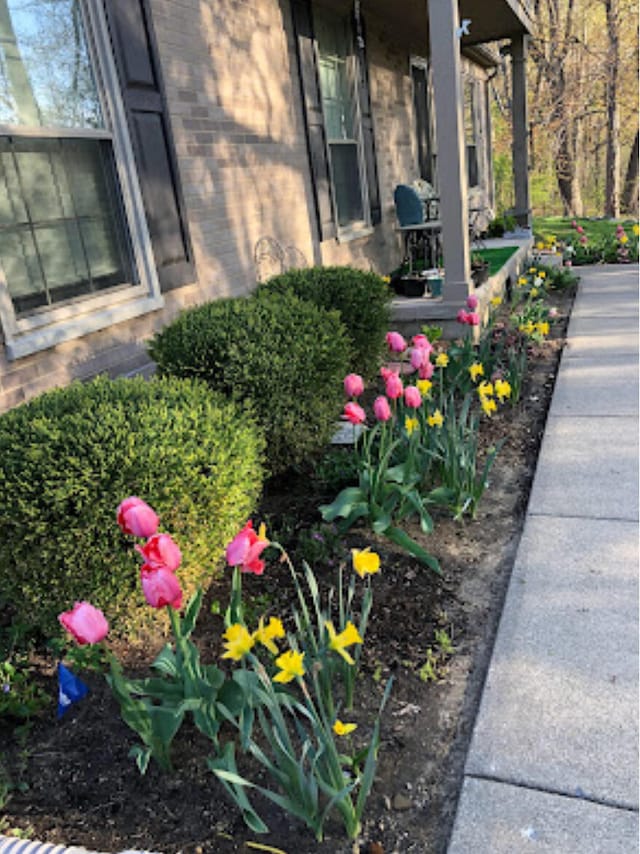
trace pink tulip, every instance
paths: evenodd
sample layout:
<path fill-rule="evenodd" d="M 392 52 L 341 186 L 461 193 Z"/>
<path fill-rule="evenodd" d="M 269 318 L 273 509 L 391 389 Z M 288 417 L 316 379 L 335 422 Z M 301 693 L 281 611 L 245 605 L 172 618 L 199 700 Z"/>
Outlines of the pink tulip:
<path fill-rule="evenodd" d="M 382 366 L 379 373 L 382 379 L 386 382 L 389 376 L 395 373 L 397 374 L 399 372 L 389 368 L 385 366 Z"/>
<path fill-rule="evenodd" d="M 97 643 L 105 638 L 109 630 L 109 625 L 101 610 L 84 601 L 77 602 L 72 610 L 61 613 L 58 617 L 59 621 L 80 645 Z"/>
<path fill-rule="evenodd" d="M 117 512 L 117 522 L 123 533 L 143 538 L 149 537 L 156 533 L 159 523 L 158 516 L 152 508 L 139 498 L 133 496 L 124 500 L 119 506 Z"/>
<path fill-rule="evenodd" d="M 373 406 L 374 415 L 378 421 L 387 422 L 391 417 L 391 411 L 388 400 L 385 396 L 378 396 L 375 400 Z"/>
<path fill-rule="evenodd" d="M 407 343 L 401 334 L 397 332 L 389 332 L 386 336 L 386 341 L 389 348 L 392 352 L 401 353 L 407 348 Z"/>
<path fill-rule="evenodd" d="M 407 386 L 404 391 L 404 399 L 405 403 L 408 407 L 416 409 L 420 407 L 422 400 L 420 393 L 417 387 L 413 386 Z"/>
<path fill-rule="evenodd" d="M 145 568 L 151 570 L 162 569 L 166 569 L 173 572 L 179 567 L 182 559 L 181 551 L 169 534 L 156 534 L 150 538 L 144 546 L 136 546 L 136 550 L 142 555 L 145 561 Z"/>
<path fill-rule="evenodd" d="M 468 322 L 468 316 L 467 312 L 463 309 L 460 309 L 456 315 L 456 319 L 459 323 L 463 324 L 467 324 Z"/>
<path fill-rule="evenodd" d="M 141 582 L 143 593 L 147 602 L 151 607 L 160 608 L 168 605 L 179 611 L 182 603 L 182 592 L 179 582 L 174 573 L 166 569 L 146 569 L 144 565 L 141 570 Z"/>
<path fill-rule="evenodd" d="M 355 425 L 364 423 L 366 419 L 366 415 L 362 407 L 356 403 L 350 402 L 345 405 L 343 413 L 344 417 L 351 423 Z"/>
<path fill-rule="evenodd" d="M 393 373 L 386 379 L 385 388 L 387 397 L 393 400 L 400 398 L 403 393 L 403 385 L 400 378 L 397 374 Z"/>
<path fill-rule="evenodd" d="M 434 365 L 430 361 L 426 361 L 419 369 L 418 373 L 419 379 L 431 379 L 434 373 Z"/>
<path fill-rule="evenodd" d="M 363 378 L 359 375 L 352 373 L 346 376 L 344 380 L 344 386 L 346 397 L 358 397 L 364 392 L 364 383 Z"/>
<path fill-rule="evenodd" d="M 251 519 L 226 547 L 226 561 L 231 566 L 240 566 L 242 572 L 250 572 L 260 576 L 264 572 L 265 562 L 259 557 L 269 543 L 266 537 L 260 536 L 253 530 Z"/>
<path fill-rule="evenodd" d="M 577 225 L 576 230 L 579 234 L 584 234 L 584 230 L 582 226 L 578 226 Z"/>
<path fill-rule="evenodd" d="M 580 242 L 582 245 L 586 245 L 588 243 L 588 239 L 585 234 L 580 238 Z"/>
<path fill-rule="evenodd" d="M 414 370 L 418 370 L 422 365 L 426 360 L 427 362 L 430 354 L 423 349 L 419 348 L 412 348 L 410 356 L 410 362 L 411 366 Z"/>
<path fill-rule="evenodd" d="M 472 294 L 467 297 L 466 302 L 467 306 L 471 311 L 475 311 L 479 303 L 477 296 Z"/>
<path fill-rule="evenodd" d="M 478 326 L 480 322 L 479 314 L 475 312 L 471 313 L 468 313 L 467 320 L 468 325 L 473 326 Z"/>
<path fill-rule="evenodd" d="M 419 349 L 426 350 L 429 352 L 433 352 L 433 346 L 426 335 L 422 334 L 416 334 L 412 339 L 412 343 L 414 347 Z"/>
<path fill-rule="evenodd" d="M 576 229 L 578 224 L 577 223 L 576 219 L 572 220 L 571 225 L 574 229 Z"/>

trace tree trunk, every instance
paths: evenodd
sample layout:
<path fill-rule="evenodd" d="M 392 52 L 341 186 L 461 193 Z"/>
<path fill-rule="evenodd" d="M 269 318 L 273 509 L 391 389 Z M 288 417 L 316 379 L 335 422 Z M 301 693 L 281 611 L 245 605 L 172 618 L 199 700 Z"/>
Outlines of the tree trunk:
<path fill-rule="evenodd" d="M 637 130 L 629 156 L 625 178 L 624 187 L 621 203 L 621 210 L 625 213 L 637 217 L 639 208 L 638 192 L 639 160 L 639 152 L 640 134 Z"/>
<path fill-rule="evenodd" d="M 620 215 L 620 121 L 618 99 L 619 54 L 618 15 L 617 0 L 605 0 L 608 41 L 609 46 L 607 67 L 606 96 L 607 123 L 606 164 L 605 216 L 617 219 Z"/>

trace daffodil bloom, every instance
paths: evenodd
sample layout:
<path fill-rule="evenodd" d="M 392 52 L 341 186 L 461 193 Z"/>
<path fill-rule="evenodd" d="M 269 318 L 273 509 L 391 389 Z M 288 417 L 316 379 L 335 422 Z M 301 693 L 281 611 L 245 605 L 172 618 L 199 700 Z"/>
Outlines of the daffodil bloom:
<path fill-rule="evenodd" d="M 494 384 L 495 392 L 498 397 L 500 402 L 504 402 L 505 399 L 510 397 L 511 393 L 511 387 L 509 382 L 501 379 L 497 379 Z"/>
<path fill-rule="evenodd" d="M 391 277 L 389 276 L 383 276 L 381 277 L 384 283 L 390 283 L 391 279 Z"/>
<path fill-rule="evenodd" d="M 223 637 L 225 641 L 224 645 L 227 651 L 221 657 L 226 658 L 236 661 L 240 661 L 252 648 L 255 642 L 254 636 L 248 632 L 245 626 L 238 623 L 232 625 L 224 632 Z"/>
<path fill-rule="evenodd" d="M 534 267 L 532 267 L 527 271 L 531 274 L 535 274 L 536 272 L 536 268 Z"/>
<path fill-rule="evenodd" d="M 531 335 L 535 330 L 534 324 L 529 320 L 527 323 L 519 326 L 519 331 L 523 332 L 526 335 Z"/>
<path fill-rule="evenodd" d="M 345 736 L 350 734 L 357 728 L 357 724 L 353 723 L 344 723 L 337 719 L 333 726 L 333 730 L 336 735 L 341 736 Z"/>
<path fill-rule="evenodd" d="M 273 655 L 277 655 L 279 651 L 277 646 L 274 642 L 274 639 L 280 639 L 285 637 L 285 631 L 281 620 L 276 617 L 271 617 L 268 624 L 264 626 L 264 619 L 261 616 L 258 629 L 254 633 L 254 639 L 268 649 Z"/>
<path fill-rule="evenodd" d="M 346 647 L 356 644 L 362 644 L 363 640 L 354 624 L 350 621 L 348 621 L 345 628 L 341 633 L 337 634 L 331 621 L 326 621 L 325 626 L 329 635 L 329 648 L 338 653 L 348 664 L 353 665 L 354 661 L 350 654 L 346 651 Z"/>
<path fill-rule="evenodd" d="M 536 248 L 539 250 L 543 250 L 545 247 L 545 246 L 544 242 L 540 241 L 536 244 Z"/>
<path fill-rule="evenodd" d="M 480 398 L 484 398 L 493 396 L 494 392 L 494 388 L 491 382 L 484 381 L 479 384 L 477 391 Z"/>
<path fill-rule="evenodd" d="M 430 392 L 433 384 L 430 380 L 424 379 L 420 379 L 416 381 L 416 385 L 418 389 L 423 397 L 427 396 Z"/>
<path fill-rule="evenodd" d="M 539 334 L 544 335 L 549 335 L 549 323 L 545 321 L 542 321 L 535 324 L 535 329 Z"/>
<path fill-rule="evenodd" d="M 502 298 L 498 296 L 494 297 L 490 300 L 492 306 L 495 307 L 499 307 L 502 303 Z"/>
<path fill-rule="evenodd" d="M 352 559 L 354 571 L 362 578 L 366 575 L 370 575 L 379 572 L 380 568 L 380 558 L 378 554 L 371 551 L 368 547 L 362 550 L 358 549 L 352 549 Z"/>
<path fill-rule="evenodd" d="M 305 674 L 304 663 L 303 661 L 305 653 L 300 653 L 294 650 L 288 650 L 277 658 L 275 662 L 276 666 L 280 668 L 280 672 L 273 677 L 273 682 L 284 683 L 288 683 L 297 677 L 301 677 Z"/>
<path fill-rule="evenodd" d="M 492 412 L 496 412 L 497 408 L 495 399 L 488 397 L 482 397 L 481 400 L 481 405 L 483 410 L 486 415 L 490 417 Z"/>
<path fill-rule="evenodd" d="M 542 270 L 538 273 L 539 278 L 544 279 L 546 278 L 546 272 Z"/>
<path fill-rule="evenodd" d="M 522 276 L 518 278 L 517 283 L 518 286 L 522 286 L 527 285 L 528 281 L 527 277 L 523 276 Z"/>
<path fill-rule="evenodd" d="M 639 236 L 640 234 L 640 227 L 638 224 L 634 224 L 632 227 L 633 233 L 635 236 Z"/>
<path fill-rule="evenodd" d="M 476 382 L 477 378 L 484 375 L 484 369 L 482 364 L 476 362 L 471 365 L 468 369 L 470 375 L 473 382 Z"/>
<path fill-rule="evenodd" d="M 537 297 L 539 292 L 537 288 L 532 288 L 530 292 L 531 297 Z"/>
<path fill-rule="evenodd" d="M 438 408 L 432 415 L 428 416 L 427 421 L 428 425 L 432 427 L 442 427 L 444 419 L 442 414 Z"/>
<path fill-rule="evenodd" d="M 445 353 L 441 353 L 437 356 L 435 364 L 438 367 L 446 368 L 449 363 L 449 356 Z"/>
<path fill-rule="evenodd" d="M 628 241 L 628 236 L 625 234 L 623 234 L 619 239 L 620 243 L 622 244 L 626 244 Z"/>
<path fill-rule="evenodd" d="M 405 417 L 405 430 L 410 437 L 413 433 L 413 432 L 419 428 L 419 424 L 418 419 L 409 417 Z"/>

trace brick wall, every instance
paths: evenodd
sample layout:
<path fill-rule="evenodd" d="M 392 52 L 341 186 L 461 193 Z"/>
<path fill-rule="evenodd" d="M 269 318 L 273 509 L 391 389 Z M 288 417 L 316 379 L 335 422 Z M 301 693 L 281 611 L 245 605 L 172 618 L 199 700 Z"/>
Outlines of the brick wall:
<path fill-rule="evenodd" d="M 399 48 L 373 20 L 368 21 L 367 49 L 383 220 L 370 236 L 347 242 L 317 242 L 293 35 L 288 0 L 151 0 L 152 10 L 197 272 L 197 283 L 167 294 L 165 309 L 10 363 L 0 351 L 0 410 L 9 408 L 44 390 L 106 371 L 112 375 L 143 369 L 149 365 L 142 342 L 168 321 L 184 306 L 222 296 L 246 294 L 257 280 L 254 253 L 257 242 L 266 236 L 302 254 L 308 263 L 349 264 L 386 273 L 399 261 L 399 242 L 394 230 L 393 190 L 396 184 L 418 177 L 409 62 L 411 47 Z"/>

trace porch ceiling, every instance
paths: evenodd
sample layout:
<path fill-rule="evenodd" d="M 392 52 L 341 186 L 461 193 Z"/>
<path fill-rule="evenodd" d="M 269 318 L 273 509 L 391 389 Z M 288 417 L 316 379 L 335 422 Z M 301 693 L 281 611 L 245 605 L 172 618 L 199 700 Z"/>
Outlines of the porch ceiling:
<path fill-rule="evenodd" d="M 528 0 L 459 0 L 459 20 L 470 19 L 469 36 L 462 37 L 462 46 L 469 46 L 493 41 L 517 35 L 530 33 L 533 28 L 533 22 L 527 11 L 529 4 Z M 388 35 L 408 45 L 428 45 L 429 34 L 428 25 L 427 0 L 396 0 L 395 4 L 387 0 L 361 0 L 361 9 L 365 17 L 369 15 L 376 18 L 383 26 Z M 354 0 L 319 0 L 320 4 L 338 11 L 345 11 L 352 7 Z"/>

